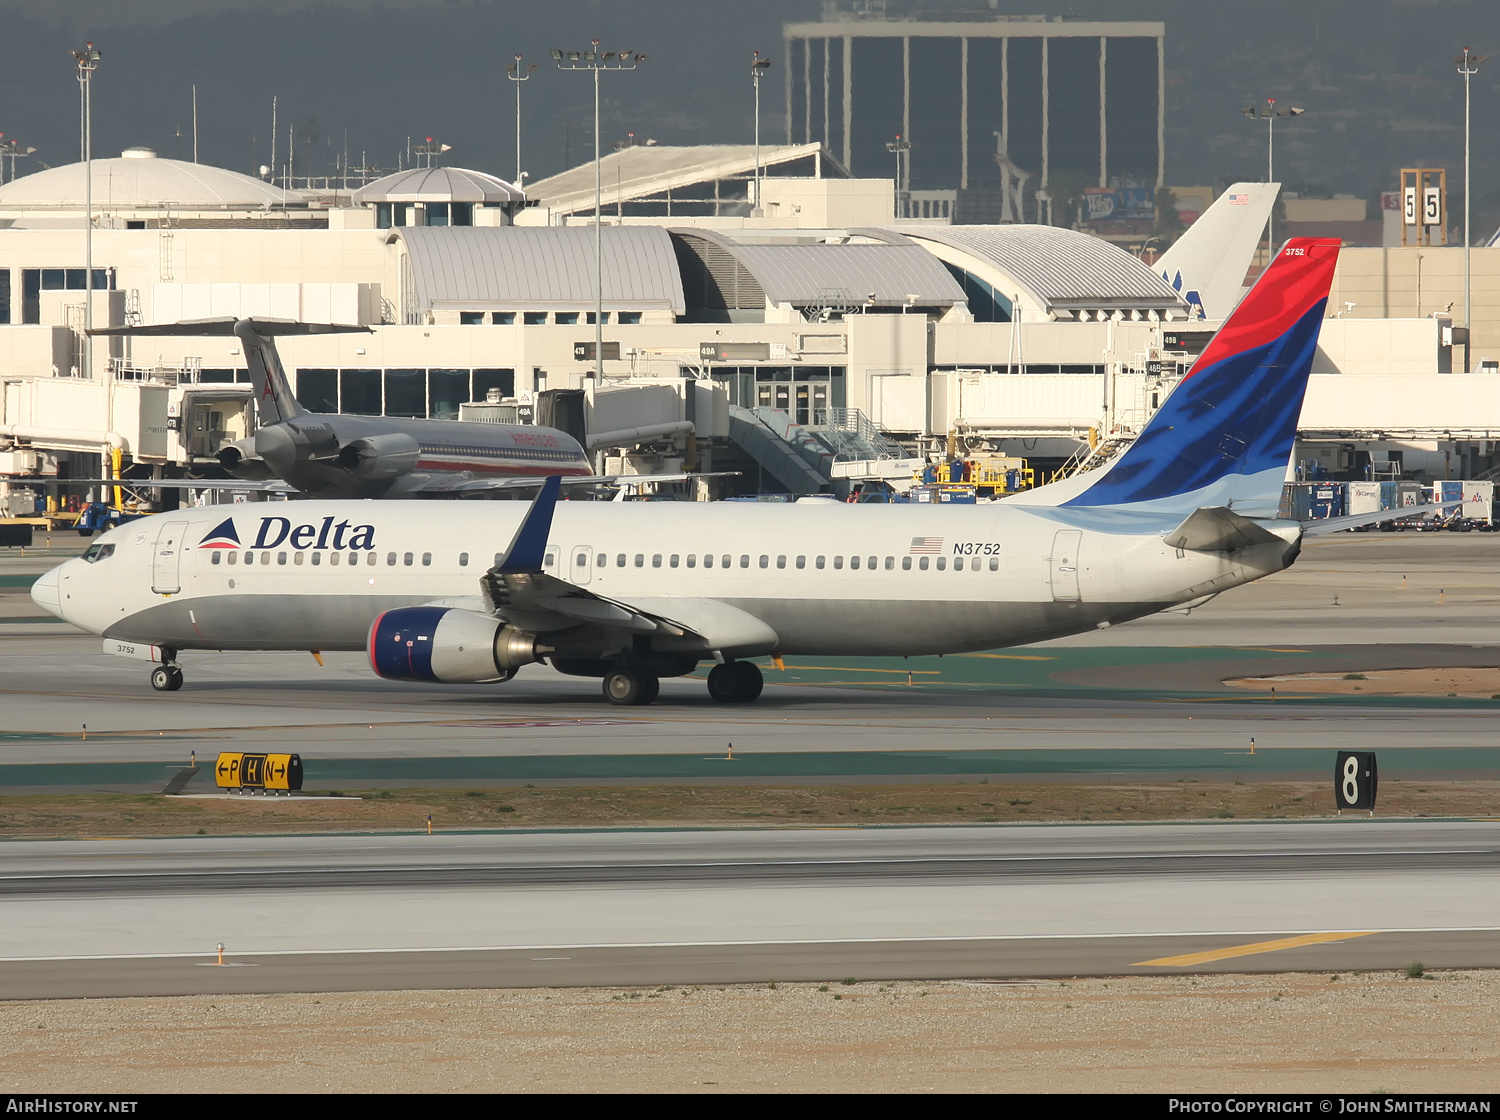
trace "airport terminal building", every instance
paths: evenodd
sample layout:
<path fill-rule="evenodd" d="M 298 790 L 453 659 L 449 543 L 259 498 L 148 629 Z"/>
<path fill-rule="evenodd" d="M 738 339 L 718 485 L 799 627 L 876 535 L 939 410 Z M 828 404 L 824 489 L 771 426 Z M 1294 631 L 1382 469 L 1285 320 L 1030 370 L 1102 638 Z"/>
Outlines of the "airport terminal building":
<path fill-rule="evenodd" d="M 612 156 L 639 160 L 606 202 L 601 274 L 595 275 L 591 221 L 567 182 L 539 183 L 525 192 L 481 172 L 442 168 L 403 173 L 339 197 L 297 195 L 244 175 L 135 150 L 94 162 L 92 319 L 96 328 L 248 315 L 362 325 L 368 332 L 284 339 L 281 355 L 307 408 L 375 415 L 568 423 L 606 470 L 739 469 L 746 489 L 820 492 L 866 477 L 907 481 L 925 455 L 974 448 L 1055 466 L 1089 446 L 1130 439 L 1189 365 L 1213 329 L 1150 266 L 1099 237 L 1058 227 L 896 218 L 893 180 L 851 178 L 819 144 L 766 149 L 763 159 L 789 173 L 764 179 L 759 216 L 745 204 L 753 149 L 641 149 Z M 98 478 L 112 458 L 159 475 L 209 470 L 220 447 L 252 432 L 256 416 L 235 338 L 86 338 L 82 164 L 22 177 L 0 188 L 0 484 L 23 505 L 39 493 L 80 497 L 67 478 Z M 1407 473 L 1468 478 L 1494 465 L 1500 432 L 1500 376 L 1479 361 L 1500 344 L 1476 327 L 1474 373 L 1466 375 L 1447 314 L 1416 316 L 1401 301 L 1404 250 L 1349 250 L 1344 257 L 1302 423 L 1309 451 L 1335 470 L 1395 462 Z M 1426 250 L 1426 301 L 1461 274 L 1457 250 Z M 1495 249 L 1475 251 L 1476 278 L 1498 271 Z M 602 380 L 592 350 L 602 280 Z M 683 196 L 698 200 L 689 214 L 668 212 Z M 1486 323 L 1498 318 L 1485 295 L 1476 304 Z M 1366 302 L 1381 275 L 1384 304 Z"/>

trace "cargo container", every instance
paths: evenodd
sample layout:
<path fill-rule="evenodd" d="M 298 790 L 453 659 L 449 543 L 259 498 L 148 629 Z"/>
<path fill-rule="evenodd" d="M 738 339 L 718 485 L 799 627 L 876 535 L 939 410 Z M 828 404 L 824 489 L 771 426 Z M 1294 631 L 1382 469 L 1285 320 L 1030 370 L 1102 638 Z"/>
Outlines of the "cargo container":
<path fill-rule="evenodd" d="M 976 488 L 967 485 L 947 483 L 931 485 L 913 486 L 909 492 L 909 500 L 916 503 L 927 504 L 977 504 Z"/>
<path fill-rule="evenodd" d="M 1494 522 L 1493 512 L 1494 492 L 1494 481 L 1469 480 L 1461 483 L 1463 499 L 1462 517 L 1476 527 L 1487 530 L 1493 528 Z"/>
<path fill-rule="evenodd" d="M 1345 507 L 1345 483 L 1295 483 L 1291 489 L 1291 512 L 1294 519 L 1300 521 L 1319 520 L 1343 516 Z"/>
<path fill-rule="evenodd" d="M 1347 500 L 1347 514 L 1354 515 L 1379 512 L 1386 507 L 1382 503 L 1382 484 L 1378 482 L 1351 482 L 1346 484 Z"/>

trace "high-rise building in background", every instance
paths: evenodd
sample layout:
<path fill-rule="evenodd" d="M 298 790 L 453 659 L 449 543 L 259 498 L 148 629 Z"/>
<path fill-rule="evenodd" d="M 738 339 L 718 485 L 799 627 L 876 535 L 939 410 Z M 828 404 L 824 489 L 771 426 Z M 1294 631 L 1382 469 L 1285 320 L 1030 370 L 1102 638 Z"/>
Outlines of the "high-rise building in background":
<path fill-rule="evenodd" d="M 1153 187 L 1164 181 L 1164 24 L 1157 22 L 1099 22 L 1060 17 L 1002 15 L 991 11 L 899 12 L 878 0 L 855 0 L 851 8 L 829 0 L 820 21 L 785 25 L 786 138 L 793 143 L 820 141 L 858 177 L 893 176 L 901 163 L 900 204 L 908 217 L 945 216 L 923 210 L 945 204 L 960 221 L 1046 220 L 1051 184 Z"/>

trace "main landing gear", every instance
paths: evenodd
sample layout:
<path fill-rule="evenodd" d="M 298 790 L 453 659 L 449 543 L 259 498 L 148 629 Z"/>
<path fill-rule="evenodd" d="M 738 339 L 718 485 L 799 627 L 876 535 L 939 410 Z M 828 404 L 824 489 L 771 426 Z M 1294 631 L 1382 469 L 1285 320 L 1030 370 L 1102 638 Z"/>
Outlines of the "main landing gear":
<path fill-rule="evenodd" d="M 709 694 L 716 701 L 726 703 L 748 703 L 758 698 L 763 689 L 763 677 L 758 667 L 750 662 L 736 661 L 717 665 L 710 671 L 707 682 Z"/>
<path fill-rule="evenodd" d="M 158 692 L 170 692 L 179 690 L 182 686 L 184 681 L 184 675 L 179 665 L 173 660 L 176 651 L 164 651 L 165 657 L 164 661 L 153 669 L 150 676 L 151 687 Z"/>
<path fill-rule="evenodd" d="M 764 682 L 759 668 L 750 662 L 736 661 L 714 666 L 708 676 L 708 691 L 713 700 L 724 703 L 749 703 L 760 696 Z M 646 705 L 655 701 L 659 693 L 659 681 L 656 675 L 638 665 L 618 665 L 610 668 L 603 677 L 602 688 L 605 699 L 612 704 L 620 706 Z"/>
<path fill-rule="evenodd" d="M 612 667 L 604 676 L 602 685 L 604 697 L 612 704 L 622 706 L 644 705 L 653 702 L 659 694 L 659 680 L 655 675 L 635 666 Z"/>

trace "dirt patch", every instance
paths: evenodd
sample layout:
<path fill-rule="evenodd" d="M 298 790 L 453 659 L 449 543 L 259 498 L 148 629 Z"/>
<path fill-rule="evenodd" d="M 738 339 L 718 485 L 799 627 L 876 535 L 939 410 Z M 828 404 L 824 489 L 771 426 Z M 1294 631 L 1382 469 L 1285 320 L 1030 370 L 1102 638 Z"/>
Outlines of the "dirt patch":
<path fill-rule="evenodd" d="M 1500 1034 L 1492 1028 L 1500 974 L 1456 971 L 1413 981 L 1397 973 L 1114 978 L 993 985 L 959 982 L 754 985 L 706 988 L 435 991 L 0 1002 L 8 1040 L 0 1057 L 0 1089 L 14 1093 L 251 1092 L 420 1092 L 1221 1092 L 1492 1093 L 1500 1080 Z"/>
<path fill-rule="evenodd" d="M 435 830 L 584 827 L 785 827 L 789 826 L 1314 818 L 1333 814 L 1331 782 L 1178 782 L 1167 783 L 1039 784 L 973 783 L 922 785 L 763 787 L 529 787 L 381 791 L 337 798 L 184 798 L 131 794 L 43 795 L 0 798 L 0 838 L 54 838 L 426 830 L 429 814 Z M 1380 787 L 1380 817 L 1500 817 L 1500 781 L 1413 782 L 1387 779 Z"/>
<path fill-rule="evenodd" d="M 1279 676 L 1224 680 L 1226 686 L 1263 692 L 1274 690 L 1280 695 L 1289 697 L 1301 694 L 1348 694 L 1456 697 L 1488 699 L 1500 699 L 1500 668 L 1422 668 L 1373 670 L 1365 672 L 1288 674 Z"/>

